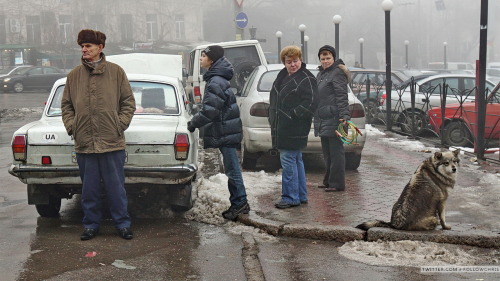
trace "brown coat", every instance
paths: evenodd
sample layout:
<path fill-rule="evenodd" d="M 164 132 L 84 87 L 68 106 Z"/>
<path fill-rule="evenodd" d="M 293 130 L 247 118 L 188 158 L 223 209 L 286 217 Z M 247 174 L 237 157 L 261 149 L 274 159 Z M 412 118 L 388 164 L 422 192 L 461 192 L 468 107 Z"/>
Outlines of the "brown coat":
<path fill-rule="evenodd" d="M 132 119 L 135 109 L 135 100 L 129 82 L 123 69 L 119 66 L 106 60 L 104 54 L 101 54 L 102 60 L 96 67 L 82 59 L 82 65 L 77 66 L 68 74 L 61 104 L 63 121 L 68 134 L 73 136 L 75 143 L 75 152 L 80 153 L 103 153 L 125 149 L 125 143 L 124 132 L 128 127 Z"/>

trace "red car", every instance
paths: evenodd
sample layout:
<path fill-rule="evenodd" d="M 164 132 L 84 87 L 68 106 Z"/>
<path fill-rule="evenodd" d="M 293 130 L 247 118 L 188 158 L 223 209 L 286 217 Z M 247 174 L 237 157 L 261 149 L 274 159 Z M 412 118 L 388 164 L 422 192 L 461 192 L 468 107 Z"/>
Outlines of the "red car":
<path fill-rule="evenodd" d="M 441 107 L 436 107 L 428 111 L 429 122 L 435 132 L 443 134 L 445 143 L 450 146 L 472 146 L 474 142 L 473 132 L 477 129 L 477 114 L 475 102 L 466 102 L 462 104 L 446 104 L 445 111 L 444 126 L 442 126 L 441 111 Z M 498 146 L 500 134 L 500 93 L 496 92 L 488 95 L 486 109 L 486 118 L 484 135 L 486 140 Z"/>

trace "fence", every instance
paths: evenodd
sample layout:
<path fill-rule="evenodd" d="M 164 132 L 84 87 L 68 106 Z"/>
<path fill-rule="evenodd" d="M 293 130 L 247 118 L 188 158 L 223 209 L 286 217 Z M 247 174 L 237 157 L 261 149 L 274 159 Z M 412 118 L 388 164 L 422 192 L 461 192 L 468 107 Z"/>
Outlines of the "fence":
<path fill-rule="evenodd" d="M 487 82 L 485 89 L 486 105 L 486 113 L 481 125 L 479 121 L 477 104 L 475 100 L 477 90 L 475 77 L 470 75 L 444 75 L 442 76 L 427 76 L 415 77 L 399 85 L 394 85 L 390 95 L 391 101 L 391 112 L 389 117 L 386 101 L 389 97 L 385 90 L 385 81 L 378 84 L 366 79 L 366 83 L 352 83 L 351 88 L 365 107 L 367 122 L 375 125 L 379 124 L 387 127 L 388 122 L 392 121 L 389 130 L 417 139 L 422 139 L 437 146 L 446 147 L 464 147 L 471 148 L 476 147 L 482 141 L 484 149 L 482 155 L 491 160 L 500 160 L 499 150 L 500 144 L 500 98 L 499 87 Z M 484 127 L 484 134 L 482 138 L 478 138 L 478 128 Z M 477 154 L 477 148 L 473 149 Z"/>

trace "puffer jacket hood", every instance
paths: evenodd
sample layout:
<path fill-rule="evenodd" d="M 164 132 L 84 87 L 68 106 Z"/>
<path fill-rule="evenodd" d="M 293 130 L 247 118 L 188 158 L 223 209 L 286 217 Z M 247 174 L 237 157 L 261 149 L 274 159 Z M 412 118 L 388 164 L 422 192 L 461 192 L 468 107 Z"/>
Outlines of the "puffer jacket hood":
<path fill-rule="evenodd" d="M 203 80 L 206 81 L 215 76 L 219 76 L 222 77 L 228 81 L 232 79 L 234 74 L 234 70 L 232 64 L 223 56 L 215 62 L 212 65 L 208 70 L 203 76 Z"/>

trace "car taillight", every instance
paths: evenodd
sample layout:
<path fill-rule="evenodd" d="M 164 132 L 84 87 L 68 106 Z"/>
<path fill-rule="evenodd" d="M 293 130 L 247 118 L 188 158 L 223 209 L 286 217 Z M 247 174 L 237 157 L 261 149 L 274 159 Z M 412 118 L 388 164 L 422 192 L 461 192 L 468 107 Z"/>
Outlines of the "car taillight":
<path fill-rule="evenodd" d="M 199 86 L 195 86 L 193 90 L 194 94 L 195 103 L 201 103 L 201 93 L 200 88 Z"/>
<path fill-rule="evenodd" d="M 358 103 L 349 105 L 350 115 L 351 118 L 360 118 L 365 116 L 365 114 L 363 106 L 360 104 L 356 104 Z"/>
<path fill-rule="evenodd" d="M 27 149 L 26 136 L 24 135 L 15 135 L 12 142 L 12 147 L 13 155 L 14 159 L 18 161 L 25 161 L 27 157 L 26 158 L 27 153 Z"/>
<path fill-rule="evenodd" d="M 384 105 L 386 98 L 386 93 L 383 93 L 380 97 L 379 105 L 381 106 Z"/>
<path fill-rule="evenodd" d="M 250 109 L 250 114 L 251 116 L 262 117 L 268 117 L 269 104 L 263 102 L 259 102 L 252 105 L 252 106 Z"/>
<path fill-rule="evenodd" d="M 185 160 L 188 158 L 189 148 L 190 147 L 188 135 L 186 134 L 176 134 L 174 145 L 175 156 L 176 160 Z"/>

